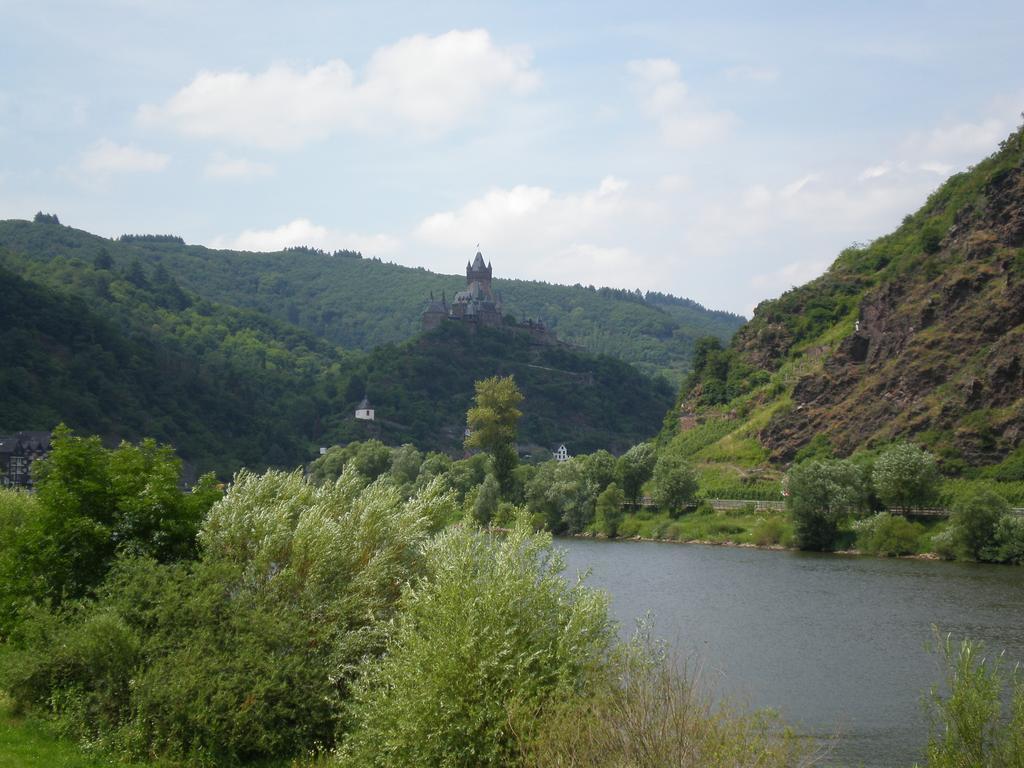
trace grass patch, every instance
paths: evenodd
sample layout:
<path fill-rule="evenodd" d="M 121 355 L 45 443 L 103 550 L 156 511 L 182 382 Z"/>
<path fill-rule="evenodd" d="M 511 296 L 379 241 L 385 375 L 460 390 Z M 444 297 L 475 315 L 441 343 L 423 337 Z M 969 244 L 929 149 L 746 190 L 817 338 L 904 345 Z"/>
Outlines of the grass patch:
<path fill-rule="evenodd" d="M 974 492 L 988 489 L 993 491 L 1001 496 L 1014 507 L 1024 507 L 1024 480 L 1004 482 L 987 478 L 978 479 L 957 478 L 953 479 L 945 479 L 941 485 L 940 492 L 941 506 L 949 508 L 957 498 L 969 492 Z"/>
<path fill-rule="evenodd" d="M 706 541 L 718 543 L 726 542 L 765 545 L 788 544 L 792 537 L 792 524 L 784 513 L 767 513 L 748 509 L 742 510 L 713 512 L 700 510 L 683 515 L 674 520 L 665 513 L 638 512 L 628 514 L 619 529 L 620 538 L 635 537 L 673 541 Z"/>
<path fill-rule="evenodd" d="M 708 446 L 697 453 L 695 457 L 704 462 L 721 463 L 731 463 L 746 467 L 754 467 L 764 463 L 767 459 L 767 453 L 757 440 L 748 436 L 743 436 L 738 430 L 725 436 L 713 444 Z"/>
<path fill-rule="evenodd" d="M 14 715 L 10 700 L 0 694 L 0 764 L 7 768 L 104 768 L 116 766 L 123 768 L 144 765 L 137 763 L 129 764 L 99 757 L 86 752 L 75 742 L 60 738 L 44 722 L 23 719 Z"/>

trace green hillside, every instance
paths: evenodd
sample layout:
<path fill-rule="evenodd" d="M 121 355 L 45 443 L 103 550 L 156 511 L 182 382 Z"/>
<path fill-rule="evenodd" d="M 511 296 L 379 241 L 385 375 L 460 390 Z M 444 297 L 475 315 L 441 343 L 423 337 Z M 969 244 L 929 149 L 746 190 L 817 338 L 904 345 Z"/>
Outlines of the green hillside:
<path fill-rule="evenodd" d="M 309 455 L 311 442 L 322 432 L 320 421 L 331 409 L 329 393 L 347 357 L 307 333 L 259 315 L 194 300 L 172 281 L 160 282 L 160 273 L 120 273 L 78 260 L 50 263 L 44 281 L 28 280 L 16 273 L 26 262 L 12 253 L 0 251 L 0 392 L 0 430 L 47 429 L 62 421 L 79 431 L 100 434 L 111 440 L 151 435 L 180 447 L 183 456 L 202 470 L 214 468 L 226 475 L 241 465 L 297 464 Z"/>
<path fill-rule="evenodd" d="M 371 352 L 347 351 L 296 326 L 251 309 L 227 306 L 204 299 L 182 286 L 163 263 L 134 258 L 117 263 L 111 256 L 120 246 L 44 220 L 15 228 L 27 230 L 22 252 L 0 249 L 0 392 L 0 430 L 47 429 L 62 421 L 80 432 L 103 434 L 109 441 L 151 435 L 174 444 L 197 470 L 215 469 L 225 476 L 240 466 L 294 466 L 309 460 L 320 446 L 367 436 L 366 426 L 352 418 L 356 403 L 369 393 L 382 418 L 371 433 L 393 443 L 409 441 L 424 447 L 460 453 L 464 419 L 476 378 L 513 373 L 525 393 L 522 441 L 545 449 L 564 441 L 575 451 L 605 448 L 620 450 L 655 433 L 672 397 L 670 386 L 618 360 L 563 345 L 534 345 L 510 330 L 468 334 L 458 325 L 398 345 L 388 344 Z"/>
<path fill-rule="evenodd" d="M 712 341 L 702 344 L 675 410 L 669 415 L 663 437 L 687 442 L 694 457 L 712 463 L 756 465 L 765 461 L 784 462 L 810 455 L 847 455 L 855 450 L 909 437 L 940 454 L 949 473 L 997 463 L 1021 453 L 1024 440 L 1024 136 L 1020 129 L 1001 144 L 998 151 L 969 170 L 953 176 L 895 231 L 865 246 L 846 249 L 822 277 L 762 304 L 725 350 Z"/>
<path fill-rule="evenodd" d="M 533 344 L 528 336 L 513 330 L 482 328 L 473 333 L 459 323 L 450 323 L 401 346 L 385 346 L 367 355 L 357 366 L 349 384 L 347 409 L 330 426 L 347 440 L 381 434 L 390 443 L 413 442 L 420 447 L 451 451 L 461 444 L 466 412 L 471 403 L 474 381 L 496 375 L 513 375 L 525 398 L 521 407 L 520 444 L 547 452 L 564 442 L 574 454 L 603 448 L 618 453 L 658 432 L 663 412 L 672 404 L 673 392 L 667 381 L 650 379 L 631 366 L 609 356 L 596 356 L 562 345 Z M 381 423 L 368 426 L 348 418 L 365 390 Z"/>
<path fill-rule="evenodd" d="M 135 258 L 150 266 L 161 264 L 183 287 L 208 300 L 237 307 L 253 309 L 295 325 L 344 348 L 369 350 L 379 345 L 408 340 L 418 334 L 420 313 L 430 293 L 452 295 L 466 285 L 464 276 L 442 275 L 359 257 L 357 253 L 342 250 L 333 254 L 302 248 L 276 253 L 257 253 L 215 250 L 185 244 L 180 238 L 152 236 L 124 237 L 116 242 L 67 227 L 38 227 L 24 220 L 0 221 L 0 245 L 44 261 L 57 257 L 89 257 L 104 248 L 116 267 L 126 268 Z M 530 281 L 495 279 L 494 286 L 503 296 L 507 313 L 542 320 L 564 341 L 596 353 L 617 356 L 650 374 L 661 373 L 678 383 L 687 369 L 695 339 L 709 334 L 727 341 L 744 319 L 731 313 L 707 310 L 695 302 L 662 294 L 641 295 L 631 291 L 555 285 Z M 497 273 L 512 271 L 495 256 Z"/>

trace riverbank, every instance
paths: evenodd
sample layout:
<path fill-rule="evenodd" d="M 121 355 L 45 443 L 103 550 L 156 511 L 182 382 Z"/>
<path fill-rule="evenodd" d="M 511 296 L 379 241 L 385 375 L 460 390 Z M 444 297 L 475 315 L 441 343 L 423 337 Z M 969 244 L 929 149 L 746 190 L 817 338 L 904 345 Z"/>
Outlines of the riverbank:
<path fill-rule="evenodd" d="M 651 510 L 642 510 L 628 514 L 620 525 L 616 539 L 621 540 L 764 549 L 774 551 L 798 551 L 793 544 L 794 538 L 792 520 L 782 511 L 749 508 L 714 510 L 704 509 L 681 515 L 676 518 Z M 840 530 L 838 547 L 832 554 L 869 557 L 890 557 L 903 559 L 934 560 L 944 559 L 931 546 L 934 539 L 948 527 L 948 521 L 941 519 L 934 519 L 916 524 L 916 540 L 904 547 L 905 551 L 889 555 L 863 549 L 854 525 L 849 523 Z M 585 532 L 573 536 L 579 538 L 607 538 L 600 534 Z"/>
<path fill-rule="evenodd" d="M 777 544 L 758 544 L 747 542 L 738 542 L 730 540 L 715 540 L 699 539 L 683 540 L 664 538 L 655 538 L 636 536 L 625 538 L 620 536 L 614 539 L 598 534 L 567 534 L 565 538 L 592 540 L 643 542 L 652 543 L 665 543 L 685 545 L 696 545 L 753 549 L 786 552 L 800 552 L 799 548 Z M 856 549 L 846 549 L 827 552 L 815 553 L 859 557 L 871 557 L 889 559 L 923 560 L 934 561 L 945 560 L 940 555 L 934 552 L 927 552 L 903 555 L 889 556 L 876 555 Z"/>

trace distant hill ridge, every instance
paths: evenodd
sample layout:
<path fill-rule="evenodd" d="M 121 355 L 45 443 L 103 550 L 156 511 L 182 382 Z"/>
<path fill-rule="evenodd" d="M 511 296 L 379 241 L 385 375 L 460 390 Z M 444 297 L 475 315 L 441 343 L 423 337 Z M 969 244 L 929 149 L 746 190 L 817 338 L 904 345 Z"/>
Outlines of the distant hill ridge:
<path fill-rule="evenodd" d="M 42 259 L 83 255 L 88 258 L 103 247 L 116 267 L 125 268 L 136 258 L 144 264 L 161 264 L 183 288 L 213 302 L 255 310 L 303 328 L 343 348 L 370 350 L 378 345 L 412 339 L 420 331 L 420 315 L 431 293 L 452 295 L 465 287 L 464 278 L 363 258 L 355 251 L 326 252 L 315 248 L 298 247 L 272 253 L 214 250 L 184 243 L 174 235 L 126 235 L 114 241 L 67 227 L 42 226 L 21 220 L 0 221 L 0 245 Z M 696 339 L 710 334 L 726 342 L 745 319 L 729 312 L 709 310 L 694 301 L 660 293 L 561 285 L 496 277 L 493 286 L 501 293 L 507 314 L 543 321 L 560 339 L 599 354 L 608 354 L 634 364 L 648 374 L 663 374 L 678 385 L 688 368 Z M 497 274 L 508 274 L 511 266 L 492 253 Z"/>

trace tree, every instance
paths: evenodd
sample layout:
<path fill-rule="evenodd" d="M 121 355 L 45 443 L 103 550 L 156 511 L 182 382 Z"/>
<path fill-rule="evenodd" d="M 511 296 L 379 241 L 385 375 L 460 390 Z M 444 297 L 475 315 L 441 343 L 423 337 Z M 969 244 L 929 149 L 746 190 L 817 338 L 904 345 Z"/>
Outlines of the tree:
<path fill-rule="evenodd" d="M 488 474 L 482 483 L 478 488 L 473 510 L 474 516 L 479 525 L 486 527 L 490 524 L 498 509 L 500 490 L 498 483 L 493 474 Z"/>
<path fill-rule="evenodd" d="M 611 483 L 597 498 L 595 523 L 599 532 L 611 538 L 617 536 L 619 526 L 624 518 L 624 511 L 622 507 L 625 497 L 623 493 L 615 483 Z"/>
<path fill-rule="evenodd" d="M 593 487 L 595 493 L 599 493 L 615 480 L 616 460 L 612 454 L 605 450 L 599 450 L 591 454 L 575 457 L 574 460 L 580 463 L 584 476 L 589 484 Z"/>
<path fill-rule="evenodd" d="M 667 511 L 671 517 L 678 517 L 684 505 L 693 500 L 698 488 L 696 475 L 690 463 L 675 451 L 665 450 L 657 459 L 653 472 L 653 496 L 660 510 Z"/>
<path fill-rule="evenodd" d="M 390 468 L 392 459 L 391 450 L 380 441 L 375 439 L 371 439 L 359 444 L 352 459 L 353 465 L 358 472 L 371 481 L 375 480 Z"/>
<path fill-rule="evenodd" d="M 872 473 L 872 479 L 875 490 L 879 498 L 887 507 L 902 509 L 925 506 L 935 501 L 939 476 L 935 456 L 911 443 L 901 443 L 890 447 L 881 453 L 875 461 Z"/>
<path fill-rule="evenodd" d="M 475 383 L 475 403 L 467 413 L 467 426 L 470 432 L 465 441 L 465 446 L 482 450 L 490 454 L 493 464 L 493 472 L 504 496 L 511 492 L 513 478 L 512 473 L 517 463 L 516 440 L 519 420 L 523 413 L 517 407 L 524 399 L 512 376 L 504 377 L 491 377 Z"/>
<path fill-rule="evenodd" d="M 1000 521 L 1011 512 L 1009 505 L 1003 497 L 989 489 L 969 491 L 955 501 L 951 510 L 951 524 L 953 545 L 957 555 L 965 559 L 983 561 L 1000 559 L 995 552 Z"/>
<path fill-rule="evenodd" d="M 555 533 L 577 533 L 583 531 L 593 520 L 596 492 L 592 492 L 576 460 L 561 462 L 551 460 L 541 465 L 526 486 L 527 505 L 531 512 L 543 516 L 547 529 Z"/>
<path fill-rule="evenodd" d="M 398 485 L 412 485 L 418 477 L 423 460 L 422 454 L 412 444 L 404 444 L 392 452 L 391 469 L 391 475 Z"/>
<path fill-rule="evenodd" d="M 857 466 L 848 460 L 810 460 L 794 466 L 787 476 L 788 495 L 786 499 L 787 509 L 793 517 L 795 540 L 800 549 L 820 551 L 834 548 L 840 522 L 851 513 L 865 509 L 866 487 L 863 474 Z"/>
<path fill-rule="evenodd" d="M 635 505 L 638 501 L 643 485 L 652 475 L 656 459 L 655 447 L 649 443 L 641 443 L 631 448 L 619 458 L 616 469 L 616 476 L 627 499 Z"/>
<path fill-rule="evenodd" d="M 105 247 L 101 247 L 94 258 L 94 267 L 99 270 L 111 270 L 113 267 L 113 261 L 108 251 Z"/>
<path fill-rule="evenodd" d="M 52 434 L 50 455 L 33 465 L 37 491 L 33 514 L 19 513 L 18 525 L 0 539 L 0 561 L 16 564 L 21 573 L 20 583 L 32 586 L 22 599 L 55 603 L 87 595 L 103 580 L 117 554 L 148 556 L 164 563 L 190 558 L 196 555 L 196 532 L 204 515 L 221 495 L 212 475 L 205 475 L 190 493 L 183 493 L 178 486 L 182 466 L 172 449 L 147 438 L 138 444 L 123 442 L 116 450 L 105 449 L 98 437 L 78 437 L 62 424 Z"/>

